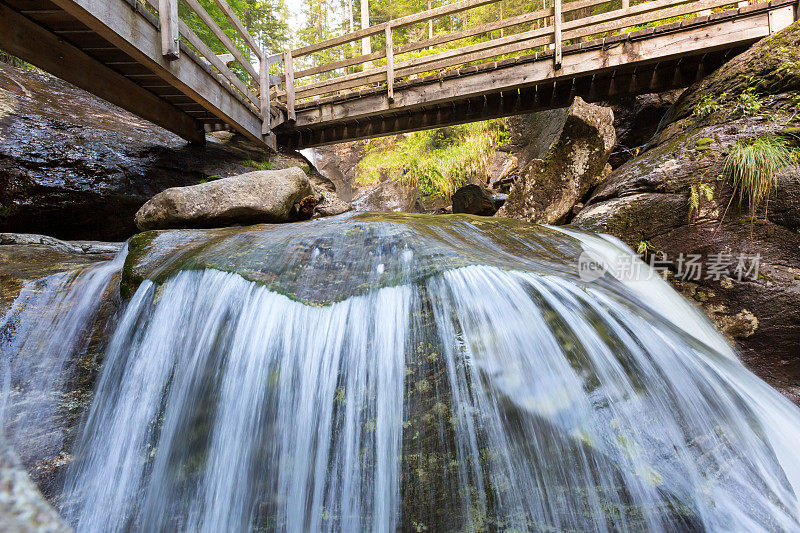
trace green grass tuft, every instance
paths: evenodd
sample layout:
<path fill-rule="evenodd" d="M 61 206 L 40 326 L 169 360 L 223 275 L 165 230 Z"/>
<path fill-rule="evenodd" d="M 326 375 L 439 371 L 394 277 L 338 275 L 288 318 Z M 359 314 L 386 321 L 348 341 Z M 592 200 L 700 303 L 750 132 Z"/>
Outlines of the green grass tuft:
<path fill-rule="evenodd" d="M 261 161 L 261 162 L 250 159 L 242 161 L 242 165 L 250 167 L 259 170 L 274 170 L 274 164 L 270 161 Z"/>
<path fill-rule="evenodd" d="M 777 187 L 777 175 L 783 169 L 797 163 L 797 153 L 786 139 L 772 135 L 767 135 L 745 142 L 738 142 L 726 157 L 723 167 L 723 176 L 731 180 L 733 184 L 733 193 L 738 199 L 740 207 L 745 200 L 750 208 L 750 217 L 756 217 L 756 213 L 763 201 L 765 205 L 765 216 L 769 199 Z"/>

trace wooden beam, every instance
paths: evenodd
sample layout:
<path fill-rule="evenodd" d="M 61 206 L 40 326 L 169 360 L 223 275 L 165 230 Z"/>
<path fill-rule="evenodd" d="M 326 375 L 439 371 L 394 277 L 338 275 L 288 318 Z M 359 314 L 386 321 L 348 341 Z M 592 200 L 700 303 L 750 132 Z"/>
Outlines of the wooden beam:
<path fill-rule="evenodd" d="M 191 54 L 181 54 L 181 59 L 169 62 L 161 54 L 160 37 L 156 28 L 148 18 L 143 6 L 134 11 L 126 0 L 50 0 L 56 5 L 96 32 L 110 43 L 112 47 L 125 53 L 191 98 L 212 113 L 231 125 L 247 137 L 261 144 L 261 118 L 233 94 L 232 88 L 228 87 L 191 58 Z"/>
<path fill-rule="evenodd" d="M 0 48 L 91 93 L 195 143 L 203 143 L 204 135 L 192 117 L 116 72 L 45 29 L 0 3 Z"/>
<path fill-rule="evenodd" d="M 167 60 L 174 60 L 179 58 L 180 54 L 180 42 L 178 24 L 178 0 L 158 0 L 159 21 L 161 34 L 162 54 Z"/>
<path fill-rule="evenodd" d="M 295 106 L 294 66 L 293 65 L 293 55 L 292 51 L 286 51 L 284 55 L 285 83 L 287 110 L 287 120 L 293 123 L 296 119 Z"/>
<path fill-rule="evenodd" d="M 562 57 L 561 29 L 562 21 L 562 17 L 561 0 L 554 0 L 554 21 L 553 25 L 554 31 L 554 48 L 555 46 L 554 61 L 555 69 L 557 70 L 561 67 Z"/>
<path fill-rule="evenodd" d="M 271 126 L 270 124 L 271 118 L 269 82 L 270 78 L 268 73 L 269 65 L 267 61 L 266 55 L 262 53 L 260 60 L 260 75 L 259 80 L 260 98 L 262 121 L 262 135 L 267 135 L 271 134 Z"/>
<path fill-rule="evenodd" d="M 386 43 L 386 56 L 387 64 L 386 68 L 387 76 L 387 94 L 389 103 L 394 103 L 394 75 L 393 52 L 393 44 L 392 27 L 391 23 L 386 23 L 385 35 Z"/>
<path fill-rule="evenodd" d="M 306 77 L 317 74 L 368 62 L 385 57 L 385 50 L 381 50 L 365 55 L 360 55 L 355 57 L 328 63 L 314 67 L 295 72 L 295 79 Z"/>
<path fill-rule="evenodd" d="M 248 73 L 254 81 L 259 80 L 259 75 L 250 63 L 217 23 L 208 13 L 197 0 L 184 0 L 195 12 L 217 38 L 225 47 L 239 62 Z"/>

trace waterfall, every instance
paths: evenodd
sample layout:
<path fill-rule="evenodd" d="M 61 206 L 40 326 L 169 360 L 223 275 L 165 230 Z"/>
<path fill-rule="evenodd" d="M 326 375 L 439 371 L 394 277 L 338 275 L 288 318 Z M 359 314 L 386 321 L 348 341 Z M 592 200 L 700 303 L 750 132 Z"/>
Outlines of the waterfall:
<path fill-rule="evenodd" d="M 113 260 L 99 263 L 82 269 L 67 271 L 24 283 L 18 296 L 0 320 L 0 377 L 0 422 L 23 457 L 41 457 L 63 448 L 63 403 L 78 400 L 69 396 L 68 385 L 75 375 L 75 366 L 69 363 L 76 358 L 86 357 L 92 336 L 101 325 L 96 322 L 98 311 L 103 302 L 103 295 L 110 287 L 112 279 L 121 270 L 127 251 L 124 246 Z"/>
<path fill-rule="evenodd" d="M 703 318 L 663 284 L 630 286 L 609 273 L 590 283 L 579 279 L 574 258 L 586 248 L 609 255 L 631 253 L 618 243 L 572 231 L 508 228 L 500 222 L 397 216 L 387 222 L 350 218 L 283 227 L 244 229 L 209 235 L 195 251 L 171 250 L 164 233 L 147 242 L 177 262 L 169 267 L 133 252 L 127 260 L 156 266 L 134 291 L 113 327 L 91 404 L 85 416 L 61 496 L 63 516 L 80 531 L 392 531 L 396 530 L 655 531 L 787 531 L 799 529 L 800 410 L 744 368 Z M 196 243 L 197 231 L 177 237 Z"/>

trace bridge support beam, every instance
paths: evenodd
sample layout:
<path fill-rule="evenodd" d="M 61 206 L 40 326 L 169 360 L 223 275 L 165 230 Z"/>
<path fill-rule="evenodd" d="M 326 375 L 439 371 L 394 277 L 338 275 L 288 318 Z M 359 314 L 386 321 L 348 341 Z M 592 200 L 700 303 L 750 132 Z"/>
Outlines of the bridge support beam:
<path fill-rule="evenodd" d="M 6 6 L 0 2 L 0 48 L 89 92 L 166 129 L 194 143 L 202 143 L 205 139 L 204 133 L 192 117 L 94 59 L 85 53 Z"/>
<path fill-rule="evenodd" d="M 127 0 L 50 0 L 56 5 L 158 76 L 253 141 L 264 145 L 261 117 L 252 111 L 238 98 L 211 72 L 205 69 L 188 53 L 182 53 L 180 59 L 169 61 L 163 57 L 160 37 L 157 25 L 144 16 L 150 14 L 137 4 L 134 10 Z"/>

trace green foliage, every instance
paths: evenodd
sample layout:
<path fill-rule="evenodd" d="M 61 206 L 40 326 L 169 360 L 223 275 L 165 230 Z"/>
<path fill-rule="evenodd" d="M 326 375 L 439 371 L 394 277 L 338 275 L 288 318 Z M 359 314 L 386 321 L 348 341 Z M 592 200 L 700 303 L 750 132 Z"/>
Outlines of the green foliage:
<path fill-rule="evenodd" d="M 700 118 L 704 118 L 721 109 L 722 105 L 718 101 L 713 98 L 713 95 L 707 95 L 702 98 L 693 111 L 693 115 Z"/>
<path fill-rule="evenodd" d="M 643 240 L 638 242 L 637 249 L 637 255 L 647 256 L 649 252 L 656 250 L 654 246 L 649 240 Z"/>
<path fill-rule="evenodd" d="M 422 195 L 448 197 L 473 176 L 483 176 L 493 147 L 506 141 L 505 121 L 493 120 L 412 133 L 399 142 L 394 137 L 374 139 L 366 142 L 365 155 L 356 168 L 356 183 L 360 185 L 374 184 L 388 177 L 405 185 L 419 189 Z"/>
<path fill-rule="evenodd" d="M 221 175 L 210 175 L 198 181 L 200 182 L 197 183 L 206 183 L 212 181 L 213 181 L 225 178 Z"/>
<path fill-rule="evenodd" d="M 27 69 L 25 70 L 34 68 L 32 65 L 15 56 L 0 50 L 0 62 L 5 63 L 18 68 Z"/>
<path fill-rule="evenodd" d="M 732 181 L 734 196 L 738 197 L 739 205 L 746 201 L 749 207 L 751 217 L 755 217 L 760 204 L 765 202 L 765 215 L 770 197 L 777 187 L 777 174 L 783 169 L 797 163 L 797 154 L 786 139 L 771 134 L 753 139 L 748 142 L 738 142 L 726 157 L 723 167 L 723 176 Z"/>
<path fill-rule="evenodd" d="M 701 199 L 701 195 L 705 197 L 707 201 L 713 200 L 713 190 L 707 183 L 700 183 L 696 185 L 692 184 L 690 187 L 690 195 L 688 203 L 689 205 L 689 217 L 691 221 L 696 215 L 700 205 Z"/>
<path fill-rule="evenodd" d="M 750 87 L 737 96 L 733 104 L 735 112 L 741 113 L 742 115 L 749 116 L 757 115 L 763 106 L 763 98 L 757 94 L 754 87 Z"/>
<path fill-rule="evenodd" d="M 250 159 L 244 161 L 240 164 L 259 170 L 274 170 L 274 164 L 270 161 L 257 161 Z"/>
<path fill-rule="evenodd" d="M 287 22 L 289 15 L 285 0 L 227 0 L 228 4 L 250 33 L 270 54 L 287 48 L 289 43 L 290 30 Z M 226 48 L 192 9 L 182 1 L 179 5 L 179 16 L 187 25 L 216 55 L 229 53 Z M 252 61 L 256 59 L 248 46 L 218 6 L 214 0 L 197 0 L 218 24 L 245 57 Z M 232 68 L 242 79 L 248 80 L 249 76 L 236 62 Z"/>

